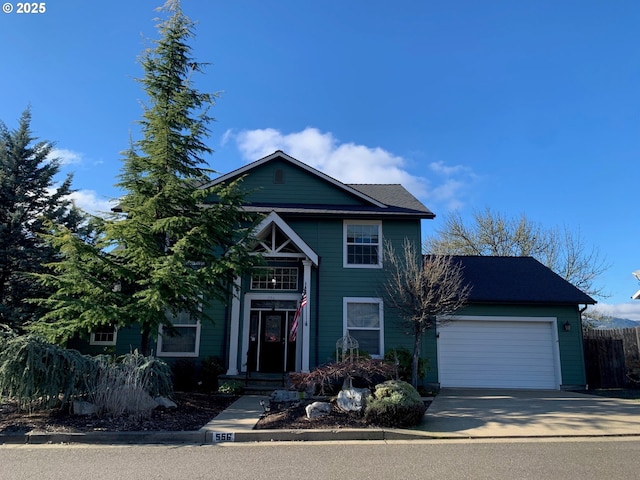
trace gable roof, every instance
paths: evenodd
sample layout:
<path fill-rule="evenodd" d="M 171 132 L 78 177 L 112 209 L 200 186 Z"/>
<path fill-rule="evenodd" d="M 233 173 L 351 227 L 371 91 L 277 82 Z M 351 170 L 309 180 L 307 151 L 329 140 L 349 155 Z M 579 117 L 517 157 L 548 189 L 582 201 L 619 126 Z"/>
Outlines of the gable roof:
<path fill-rule="evenodd" d="M 596 304 L 595 300 L 561 277 L 532 257 L 463 256 L 452 256 L 453 260 L 462 263 L 464 282 L 470 284 L 472 288 L 468 299 L 469 303 L 494 303 L 531 304 Z"/>
<path fill-rule="evenodd" d="M 267 213 L 274 211 L 285 214 L 326 215 L 358 215 L 362 216 L 379 215 L 409 216 L 421 218 L 435 218 L 434 214 L 400 184 L 345 184 L 302 162 L 281 151 L 280 149 L 271 154 L 221 176 L 203 186 L 204 188 L 225 182 L 242 176 L 270 161 L 282 160 L 291 164 L 326 182 L 341 191 L 359 199 L 361 203 L 357 205 L 329 204 L 312 204 L 300 202 L 292 203 L 259 203 L 253 202 L 245 206 L 246 210 Z"/>
<path fill-rule="evenodd" d="M 318 255 L 276 212 L 272 212 L 267 216 L 254 228 L 254 234 L 256 237 L 263 233 L 272 223 L 279 227 L 286 236 L 292 241 L 295 246 L 310 259 L 314 266 L 318 267 Z"/>

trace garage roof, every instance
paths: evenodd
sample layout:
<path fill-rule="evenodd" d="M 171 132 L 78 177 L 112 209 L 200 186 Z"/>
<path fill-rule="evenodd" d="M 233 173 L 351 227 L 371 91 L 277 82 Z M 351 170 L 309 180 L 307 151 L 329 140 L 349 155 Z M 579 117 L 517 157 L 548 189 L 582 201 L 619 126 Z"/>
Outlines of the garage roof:
<path fill-rule="evenodd" d="M 550 269 L 532 257 L 467 256 L 453 256 L 454 261 L 462 262 L 464 280 L 472 286 L 469 298 L 469 303 L 525 303 L 574 304 L 596 304 L 595 300 L 555 273 Z"/>

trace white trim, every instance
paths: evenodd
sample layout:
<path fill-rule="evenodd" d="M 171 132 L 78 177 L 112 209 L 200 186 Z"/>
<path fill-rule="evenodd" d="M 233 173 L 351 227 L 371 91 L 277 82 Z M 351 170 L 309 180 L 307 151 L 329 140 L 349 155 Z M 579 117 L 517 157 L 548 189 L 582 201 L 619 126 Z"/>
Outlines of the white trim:
<path fill-rule="evenodd" d="M 95 338 L 95 332 L 90 332 L 90 342 L 89 340 L 90 345 L 97 346 L 115 346 L 117 343 L 117 336 L 118 328 L 115 326 L 113 326 L 113 340 L 111 341 L 96 341 Z"/>
<path fill-rule="evenodd" d="M 316 267 L 318 264 L 318 255 L 274 210 L 269 215 L 260 222 L 255 228 L 253 234 L 256 238 L 258 236 L 266 230 L 273 224 L 279 227 L 282 231 L 295 245 L 299 249 L 303 252 L 303 255 L 294 255 L 297 257 L 307 257 Z M 281 257 L 288 254 L 277 253 L 276 256 Z M 268 253 L 265 257 L 269 257 Z"/>
<path fill-rule="evenodd" d="M 370 268 L 379 269 L 383 267 L 383 243 L 382 220 L 353 220 L 345 219 L 343 222 L 343 268 Z M 348 255 L 347 234 L 348 226 L 350 225 L 374 225 L 378 226 L 378 262 L 375 264 L 352 264 L 348 263 Z M 369 245 L 376 245 L 374 244 L 366 244 Z"/>
<path fill-rule="evenodd" d="M 376 355 L 371 355 L 372 358 L 384 358 L 384 332 L 385 334 L 384 325 L 384 302 L 382 298 L 376 297 L 343 297 L 343 335 L 347 333 L 349 329 L 347 315 L 347 305 L 351 303 L 360 303 L 379 304 L 379 350 L 380 354 Z M 361 330 L 371 331 L 376 329 L 370 328 L 362 328 Z M 357 330 L 353 328 L 350 330 Z"/>
<path fill-rule="evenodd" d="M 244 174 L 250 170 L 270 161 L 277 158 L 280 158 L 314 175 L 319 177 L 328 182 L 345 191 L 362 199 L 369 203 L 381 208 L 388 208 L 388 206 L 373 198 L 313 168 L 283 152 L 279 149 L 278 151 L 221 176 L 206 184 L 202 188 L 208 188 L 233 178 Z"/>
<path fill-rule="evenodd" d="M 242 327 L 243 334 L 242 337 L 242 359 L 241 372 L 247 372 L 247 361 L 249 349 L 250 318 L 251 314 L 251 300 L 289 300 L 298 301 L 300 298 L 300 292 L 295 293 L 245 293 L 244 298 L 244 303 Z"/>
<path fill-rule="evenodd" d="M 201 327 L 201 323 L 199 319 L 195 324 L 174 324 L 174 327 L 179 328 L 185 328 L 190 327 L 196 329 L 195 346 L 195 351 L 189 352 L 163 352 L 162 348 L 163 340 L 162 331 L 163 333 L 163 325 L 159 326 L 157 345 L 157 357 L 186 357 L 190 358 L 199 356 L 200 341 Z"/>
<path fill-rule="evenodd" d="M 310 314 L 312 306 L 311 283 L 311 277 L 312 261 L 308 259 L 302 261 L 304 267 L 303 276 L 303 288 L 307 288 L 307 305 L 302 311 L 302 345 L 298 348 L 296 348 L 296 368 L 303 372 L 308 373 L 310 369 Z M 299 351 L 301 358 L 297 355 Z M 297 363 L 299 359 L 301 363 Z M 299 344 L 299 339 L 296 343 Z"/>
<path fill-rule="evenodd" d="M 233 297 L 231 304 L 230 332 L 229 339 L 228 364 L 229 365 L 227 375 L 239 375 L 238 362 L 239 329 L 240 321 L 240 301 L 239 297 L 241 290 L 241 277 L 237 276 L 234 281 Z"/>
<path fill-rule="evenodd" d="M 549 317 L 535 316 L 531 317 L 525 316 L 509 316 L 456 315 L 447 317 L 439 317 L 436 326 L 436 336 L 438 339 L 437 351 L 438 373 L 438 381 L 440 381 L 440 372 L 443 360 L 442 357 L 442 351 L 440 347 L 439 336 L 441 328 L 446 328 L 447 323 L 459 321 L 497 322 L 520 323 L 545 323 L 550 324 L 554 370 L 555 376 L 554 380 L 556 389 L 560 388 L 562 384 L 562 377 L 558 330 L 558 322 L 557 317 Z M 526 375 L 525 371 L 522 375 Z"/>

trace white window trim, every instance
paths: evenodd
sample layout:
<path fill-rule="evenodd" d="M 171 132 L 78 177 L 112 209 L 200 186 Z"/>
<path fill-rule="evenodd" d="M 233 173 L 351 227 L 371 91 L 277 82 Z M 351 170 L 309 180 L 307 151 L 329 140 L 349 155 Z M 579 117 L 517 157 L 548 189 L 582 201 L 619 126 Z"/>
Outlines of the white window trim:
<path fill-rule="evenodd" d="M 371 355 L 372 358 L 376 359 L 380 359 L 384 357 L 384 303 L 382 298 L 372 297 L 343 297 L 343 331 L 345 335 L 349 332 L 347 313 L 347 306 L 351 303 L 374 303 L 379 305 L 379 312 L 380 316 L 379 321 L 379 347 L 380 355 Z M 375 330 L 370 328 L 362 329 L 363 330 Z M 357 330 L 356 328 L 352 328 L 352 330 Z"/>
<path fill-rule="evenodd" d="M 382 221 L 378 220 L 343 220 L 343 268 L 373 268 L 377 269 L 382 268 L 383 248 L 383 242 Z M 347 229 L 348 225 L 378 225 L 378 264 L 352 264 L 348 263 Z"/>
<path fill-rule="evenodd" d="M 117 327 L 113 327 L 113 340 L 111 341 L 96 341 L 95 338 L 95 332 L 90 332 L 90 345 L 101 346 L 115 346 L 117 343 L 117 331 L 118 331 Z"/>
<path fill-rule="evenodd" d="M 157 350 L 157 357 L 177 357 L 194 358 L 199 356 L 201 329 L 201 322 L 199 318 L 195 324 L 173 324 L 174 327 L 191 327 L 196 329 L 195 346 L 195 351 L 187 352 L 163 352 L 162 348 L 163 344 L 163 325 L 161 324 L 158 329 Z"/>

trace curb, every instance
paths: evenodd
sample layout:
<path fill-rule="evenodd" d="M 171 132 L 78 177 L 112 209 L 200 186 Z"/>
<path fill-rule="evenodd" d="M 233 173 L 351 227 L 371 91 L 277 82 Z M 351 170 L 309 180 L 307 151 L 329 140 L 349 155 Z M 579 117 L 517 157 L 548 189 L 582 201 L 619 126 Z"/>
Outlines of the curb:
<path fill-rule="evenodd" d="M 208 429 L 202 429 L 198 431 L 134 432 L 95 432 L 79 433 L 41 432 L 13 434 L 0 434 L 0 444 L 27 444 L 31 445 L 75 443 L 82 444 L 113 445 L 154 444 L 179 444 L 199 445 L 223 443 L 260 442 L 277 442 L 348 441 L 434 439 L 443 437 L 434 436 L 426 432 L 417 432 L 409 430 L 390 430 L 374 428 L 370 429 L 345 429 L 323 430 L 318 429 L 302 430 L 256 430 L 232 432 L 225 432 L 224 441 L 216 440 L 216 432 Z"/>

